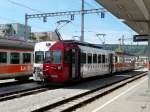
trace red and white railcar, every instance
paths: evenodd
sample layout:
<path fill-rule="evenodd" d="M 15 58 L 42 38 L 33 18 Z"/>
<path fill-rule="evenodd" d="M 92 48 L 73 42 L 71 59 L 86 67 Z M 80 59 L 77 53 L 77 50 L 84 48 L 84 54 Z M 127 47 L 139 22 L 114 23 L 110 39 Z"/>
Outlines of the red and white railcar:
<path fill-rule="evenodd" d="M 127 55 L 116 53 L 113 51 L 108 50 L 104 50 L 100 47 L 92 44 L 87 43 L 83 43 L 76 41 L 70 40 L 66 40 L 64 41 L 50 41 L 37 43 L 35 46 L 34 55 L 35 53 L 34 72 L 34 77 L 35 81 L 42 81 L 47 80 L 51 82 L 59 83 L 63 83 L 68 81 L 77 80 L 84 78 L 96 76 L 101 75 L 108 75 L 112 73 L 117 72 L 123 71 L 131 69 L 132 62 L 128 60 L 128 63 L 124 61 L 121 61 L 121 58 L 129 57 Z"/>
<path fill-rule="evenodd" d="M 27 79 L 31 76 L 32 76 L 33 70 L 33 44 L 25 42 L 26 41 L 14 40 L 4 39 L 0 39 L 0 79 L 10 78 L 14 78 L 18 80 L 22 80 Z"/>
<path fill-rule="evenodd" d="M 37 68 L 35 65 L 35 69 L 34 76 L 36 81 L 40 81 L 40 79 L 44 79 L 48 80 L 52 82 L 58 82 L 62 83 L 67 81 L 80 79 L 83 78 L 90 77 L 94 76 L 107 74 L 115 72 L 115 69 L 113 65 L 114 61 L 115 52 L 107 50 L 104 50 L 99 47 L 92 44 L 86 43 L 82 43 L 75 41 L 58 41 L 54 42 L 45 42 L 43 46 L 49 45 L 44 52 L 40 49 L 35 47 L 35 60 L 36 62 L 37 52 L 41 51 L 43 52 L 42 61 L 42 63 L 44 59 L 43 69 L 42 66 Z M 43 43 L 38 43 L 37 47 L 38 46 L 42 46 Z M 35 70 L 38 69 L 40 70 Z"/>

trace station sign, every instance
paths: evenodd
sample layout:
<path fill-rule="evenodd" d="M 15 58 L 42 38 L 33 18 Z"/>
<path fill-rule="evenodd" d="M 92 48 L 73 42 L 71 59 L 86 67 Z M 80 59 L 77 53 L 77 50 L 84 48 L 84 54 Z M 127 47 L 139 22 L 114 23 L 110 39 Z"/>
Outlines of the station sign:
<path fill-rule="evenodd" d="M 134 35 L 133 37 L 133 41 L 135 42 L 139 42 L 142 41 L 140 42 L 147 41 L 148 41 L 148 38 L 150 38 L 150 35 Z"/>

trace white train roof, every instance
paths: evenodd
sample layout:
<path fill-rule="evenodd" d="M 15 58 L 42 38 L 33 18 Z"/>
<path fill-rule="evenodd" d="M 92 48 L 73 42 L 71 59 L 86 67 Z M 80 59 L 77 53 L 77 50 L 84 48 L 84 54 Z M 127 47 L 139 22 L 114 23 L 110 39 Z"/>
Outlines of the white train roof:
<path fill-rule="evenodd" d="M 52 45 L 53 45 L 57 42 L 55 41 L 45 41 L 43 42 L 39 42 L 35 44 L 34 51 L 48 51 Z"/>
<path fill-rule="evenodd" d="M 100 54 L 98 53 L 103 54 L 113 53 L 114 54 L 116 52 L 108 50 L 107 50 L 96 48 L 94 48 L 92 47 L 79 45 L 79 49 L 80 48 L 82 52 L 89 53 L 90 53 Z"/>
<path fill-rule="evenodd" d="M 9 48 L 10 49 L 18 49 L 29 50 L 33 50 L 34 46 L 34 44 L 35 43 L 21 40 L 10 39 L 4 38 L 0 38 L 0 48 L 5 49 Z"/>

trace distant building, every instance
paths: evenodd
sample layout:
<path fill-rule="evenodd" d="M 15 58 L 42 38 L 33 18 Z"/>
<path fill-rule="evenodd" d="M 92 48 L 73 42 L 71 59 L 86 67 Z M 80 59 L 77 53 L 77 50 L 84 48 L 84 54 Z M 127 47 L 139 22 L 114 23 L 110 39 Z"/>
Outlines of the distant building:
<path fill-rule="evenodd" d="M 33 32 L 32 35 L 32 39 L 40 41 L 44 41 L 53 40 L 54 41 L 59 40 L 59 37 L 57 33 L 55 32 Z"/>
<path fill-rule="evenodd" d="M 4 37 L 8 38 L 6 37 L 12 38 L 25 39 L 25 25 L 18 23 L 12 23 L 8 24 L 0 24 L 0 37 L 3 37 L 6 38 Z M 31 27 L 29 26 L 27 26 L 27 39 L 30 39 L 31 35 Z"/>

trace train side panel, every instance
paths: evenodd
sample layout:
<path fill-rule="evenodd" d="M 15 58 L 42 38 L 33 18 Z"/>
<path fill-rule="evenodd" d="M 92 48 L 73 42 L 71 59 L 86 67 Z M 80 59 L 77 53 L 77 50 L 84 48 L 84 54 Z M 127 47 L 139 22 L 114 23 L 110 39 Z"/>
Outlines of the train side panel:
<path fill-rule="evenodd" d="M 32 76 L 33 70 L 33 52 L 29 50 L 25 50 L 13 49 L 15 50 L 9 49 L 0 49 L 0 79 L 10 78 L 14 78 L 20 80 L 21 80 L 22 77 L 22 81 L 25 77 L 27 79 L 28 77 Z"/>

